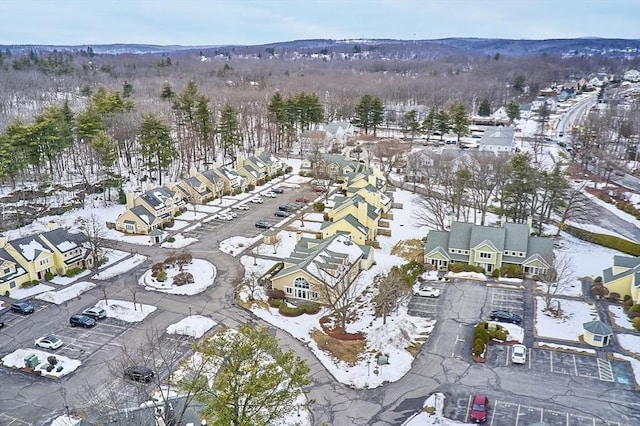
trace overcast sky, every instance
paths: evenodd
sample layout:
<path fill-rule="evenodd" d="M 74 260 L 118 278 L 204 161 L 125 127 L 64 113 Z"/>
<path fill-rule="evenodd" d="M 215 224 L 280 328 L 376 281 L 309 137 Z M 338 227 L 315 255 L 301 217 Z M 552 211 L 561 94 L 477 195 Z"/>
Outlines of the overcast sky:
<path fill-rule="evenodd" d="M 530 39 L 587 37 L 640 38 L 640 0 L 172 0 L 0 0 L 0 44 L 31 44 L 82 45 L 118 43 L 199 45 L 256 44 L 312 38 L 353 39 L 371 38 L 428 39 L 451 37 L 474 37 Z"/>

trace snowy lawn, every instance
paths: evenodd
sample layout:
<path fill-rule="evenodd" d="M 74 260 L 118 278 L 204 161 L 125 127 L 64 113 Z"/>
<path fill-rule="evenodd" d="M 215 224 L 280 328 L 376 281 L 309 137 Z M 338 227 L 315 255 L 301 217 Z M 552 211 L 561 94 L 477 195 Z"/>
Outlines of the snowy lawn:
<path fill-rule="evenodd" d="M 631 334 L 623 333 L 616 333 L 616 337 L 618 342 L 621 347 L 631 353 L 636 355 L 640 355 L 640 336 Z"/>
<path fill-rule="evenodd" d="M 213 284 L 216 276 L 216 270 L 215 266 L 206 260 L 198 259 L 193 259 L 191 263 L 186 265 L 182 268 L 182 272 L 187 272 L 192 274 L 193 278 L 193 283 L 177 286 L 173 284 L 173 279 L 181 270 L 177 267 L 169 267 L 165 269 L 167 276 L 166 280 L 162 282 L 157 281 L 152 275 L 152 271 L 148 270 L 139 280 L 139 284 L 143 285 L 148 290 L 152 290 L 159 291 L 170 294 L 185 295 L 194 295 L 200 293 Z"/>
<path fill-rule="evenodd" d="M 126 259 L 118 264 L 104 270 L 93 276 L 92 279 L 99 280 L 104 280 L 112 278 L 123 273 L 127 272 L 132 269 L 141 264 L 147 259 L 144 255 L 137 254 L 127 259 Z"/>
<path fill-rule="evenodd" d="M 12 368 L 25 368 L 25 363 L 24 359 L 31 355 L 36 355 L 40 363 L 34 368 L 34 372 L 39 372 L 42 376 L 50 378 L 58 378 L 69 374 L 77 369 L 82 363 L 78 360 L 46 352 L 36 349 L 18 349 L 13 352 L 3 357 L 1 361 L 4 366 Z M 55 368 L 51 371 L 47 373 L 46 368 L 48 364 L 47 357 L 54 355 L 57 360 L 56 367 L 62 367 L 60 372 Z"/>
<path fill-rule="evenodd" d="M 555 291 L 556 296 L 557 295 L 573 297 L 582 297 L 583 295 L 581 282 L 577 280 L 572 280 L 571 282 L 561 288 L 555 289 L 552 285 L 551 290 L 552 294 Z M 547 285 L 543 282 L 536 282 L 536 288 L 539 294 L 545 294 L 547 290 Z"/>
<path fill-rule="evenodd" d="M 633 326 L 631 322 L 621 306 L 613 305 L 609 305 L 608 308 L 611 314 L 612 320 L 615 326 L 625 329 L 634 330 Z"/>
<path fill-rule="evenodd" d="M 309 182 L 314 179 L 310 177 L 305 177 L 297 175 L 293 175 L 285 179 L 285 182 L 291 184 L 304 184 Z"/>
<path fill-rule="evenodd" d="M 263 238 L 261 234 L 255 237 L 250 238 L 238 236 L 232 237 L 225 240 L 221 241 L 219 247 L 220 251 L 235 257 L 244 251 L 248 247 L 252 245 Z"/>
<path fill-rule="evenodd" d="M 176 323 L 169 325 L 166 330 L 168 334 L 175 334 L 188 336 L 196 338 L 200 338 L 209 330 L 217 324 L 215 321 L 207 317 L 199 315 L 193 315 L 183 319 Z"/>
<path fill-rule="evenodd" d="M 74 426 L 79 424 L 83 420 L 80 418 L 75 416 L 71 416 L 63 415 L 54 419 L 50 426 Z"/>
<path fill-rule="evenodd" d="M 183 231 L 186 232 L 192 231 L 202 226 L 202 223 L 198 222 L 184 229 Z"/>
<path fill-rule="evenodd" d="M 576 279 L 579 277 L 588 276 L 594 277 L 601 276 L 603 270 L 612 266 L 613 258 L 614 255 L 626 255 L 620 252 L 581 240 L 568 234 L 563 232 L 560 239 L 556 243 L 556 247 L 555 251 L 565 255 L 572 260 L 573 272 L 573 278 Z"/>
<path fill-rule="evenodd" d="M 55 290 L 55 288 L 51 286 L 42 284 L 39 284 L 32 287 L 20 288 L 15 288 L 10 290 L 10 298 L 16 300 L 20 300 L 28 298 L 33 296 L 39 294 Z"/>
<path fill-rule="evenodd" d="M 251 255 L 245 255 L 240 258 L 240 262 L 241 262 L 245 269 L 245 276 L 256 275 L 261 276 L 264 274 L 277 263 L 275 260 L 267 259 L 263 259 L 259 257 L 249 256 Z"/>
<path fill-rule="evenodd" d="M 301 221 L 299 220 L 294 220 L 290 225 L 292 228 L 297 229 L 311 231 L 320 231 L 322 224 L 323 223 L 316 222 L 304 221 L 304 226 L 303 226 Z"/>
<path fill-rule="evenodd" d="M 561 318 L 553 318 L 549 316 L 543 311 L 544 307 L 544 300 L 540 297 L 536 297 L 536 309 L 535 328 L 537 336 L 578 342 L 580 337 L 584 332 L 583 325 L 584 323 L 600 319 L 594 306 L 585 302 L 574 300 L 561 299 L 560 302 L 563 315 Z"/>
<path fill-rule="evenodd" d="M 118 300 L 108 299 L 106 304 L 104 299 L 98 301 L 95 306 L 105 309 L 108 317 L 118 319 L 127 322 L 139 322 L 155 311 L 158 307 L 139 303 L 134 304 L 133 302 Z"/>
<path fill-rule="evenodd" d="M 152 244 L 149 235 L 141 235 L 125 234 L 116 230 L 108 229 L 104 231 L 104 238 L 111 240 L 120 241 L 133 244 L 151 246 Z M 161 237 L 161 241 L 168 236 L 168 233 L 165 231 Z"/>
<path fill-rule="evenodd" d="M 88 282 L 79 282 L 61 290 L 55 291 L 50 291 L 37 295 L 35 298 L 43 301 L 59 305 L 78 296 L 83 293 L 95 287 L 95 284 Z"/>
<path fill-rule="evenodd" d="M 189 222 L 181 220 L 177 220 L 177 218 L 174 222 L 173 226 L 169 227 L 165 227 L 166 230 L 175 231 L 176 231 L 180 230 L 189 225 Z"/>
<path fill-rule="evenodd" d="M 400 241 L 412 239 L 420 239 L 426 236 L 429 230 L 426 226 L 418 224 L 413 217 L 414 205 L 420 196 L 405 190 L 396 190 L 393 194 L 394 202 L 403 204 L 403 209 L 397 209 L 393 208 L 389 212 L 393 214 L 394 218 L 390 222 L 391 237 L 378 236 L 377 238 L 381 246 L 381 250 L 390 251 L 395 244 Z"/>
<path fill-rule="evenodd" d="M 220 212 L 221 208 L 220 206 L 202 205 L 198 205 L 196 209 L 199 212 L 211 213 L 215 213 Z M 170 229 L 174 229 L 176 228 L 172 228 Z M 193 210 L 193 208 L 190 209 Z"/>
<path fill-rule="evenodd" d="M 285 231 L 280 231 L 278 234 L 278 243 L 275 245 L 265 244 L 261 244 L 249 252 L 250 255 L 256 255 L 258 256 L 263 255 L 275 257 L 283 259 L 289 257 L 293 251 L 297 242 L 297 240 L 295 232 Z"/>
<path fill-rule="evenodd" d="M 72 277 L 60 276 L 54 276 L 54 277 L 50 282 L 55 284 L 62 285 L 67 285 L 78 280 L 79 279 L 88 275 L 92 273 L 92 271 L 90 270 L 84 270 L 84 271 Z"/>
<path fill-rule="evenodd" d="M 203 219 L 203 218 L 207 217 L 207 212 L 202 211 L 198 211 L 200 206 L 197 207 L 195 213 L 192 205 L 187 205 L 187 210 L 178 216 L 181 221 L 194 221 Z"/>
<path fill-rule="evenodd" d="M 173 237 L 175 241 L 173 242 L 168 242 L 166 241 L 161 244 L 161 248 L 169 248 L 173 249 L 186 247 L 187 246 L 198 241 L 198 238 L 189 237 L 185 237 L 181 234 L 174 234 Z"/>
<path fill-rule="evenodd" d="M 323 213 L 313 212 L 315 213 L 309 213 L 305 215 L 305 222 L 309 220 L 312 221 L 324 222 L 324 217 Z"/>
<path fill-rule="evenodd" d="M 228 207 L 238 202 L 241 198 L 233 198 L 236 197 L 241 197 L 239 196 L 226 196 L 222 198 L 223 199 L 218 198 L 206 204 L 206 206 L 213 207 Z M 246 198 L 254 194 L 246 194 L 244 193 L 240 195 Z M 206 209 L 201 209 L 204 211 Z"/>

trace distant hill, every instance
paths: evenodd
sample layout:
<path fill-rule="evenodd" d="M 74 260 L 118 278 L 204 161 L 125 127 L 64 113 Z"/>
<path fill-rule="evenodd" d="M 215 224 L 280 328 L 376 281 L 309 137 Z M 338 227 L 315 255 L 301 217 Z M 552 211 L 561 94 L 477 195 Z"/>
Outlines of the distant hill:
<path fill-rule="evenodd" d="M 345 40 L 319 39 L 297 40 L 256 45 L 214 45 L 198 46 L 131 44 L 117 44 L 91 45 L 95 54 L 176 54 L 181 53 L 225 51 L 233 50 L 245 52 L 263 52 L 267 49 L 290 51 L 302 51 L 316 53 L 323 51 L 350 52 L 355 49 L 370 50 L 383 50 L 387 53 L 394 50 L 401 52 L 413 52 L 406 59 L 429 56 L 430 51 L 438 56 L 455 55 L 495 55 L 520 56 L 544 54 L 550 54 L 566 56 L 588 56 L 625 57 L 629 58 L 640 57 L 640 39 L 579 38 L 565 39 L 527 40 L 472 38 L 446 38 L 430 40 L 359 39 Z M 1 50 L 9 49 L 14 54 L 26 53 L 32 50 L 39 52 L 58 50 L 86 50 L 90 45 L 63 46 L 47 45 L 0 45 Z M 423 53 L 416 56 L 416 50 Z"/>

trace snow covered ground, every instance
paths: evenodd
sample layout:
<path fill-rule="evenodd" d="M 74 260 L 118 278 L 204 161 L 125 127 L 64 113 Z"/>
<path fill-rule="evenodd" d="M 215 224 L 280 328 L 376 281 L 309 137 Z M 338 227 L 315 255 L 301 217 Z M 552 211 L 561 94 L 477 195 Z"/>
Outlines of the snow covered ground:
<path fill-rule="evenodd" d="M 467 423 L 458 422 L 448 419 L 444 417 L 443 412 L 445 401 L 445 396 L 441 393 L 435 393 L 428 397 L 423 404 L 423 410 L 415 414 L 405 421 L 401 426 L 423 426 L 436 425 L 445 426 L 462 425 Z"/>
<path fill-rule="evenodd" d="M 193 259 L 191 263 L 186 265 L 182 269 L 183 272 L 187 272 L 193 275 L 193 283 L 187 284 L 180 286 L 173 285 L 173 277 L 180 272 L 179 267 L 172 267 L 166 268 L 167 277 L 164 282 L 157 281 L 152 275 L 151 269 L 145 272 L 138 282 L 148 290 L 160 291 L 168 294 L 189 295 L 194 295 L 200 293 L 214 284 L 216 275 L 216 269 L 214 265 L 207 261 L 202 259 Z"/>
<path fill-rule="evenodd" d="M 111 267 L 106 269 L 105 269 L 92 277 L 92 279 L 99 280 L 104 280 L 112 278 L 123 273 L 127 272 L 142 263 L 146 260 L 146 256 L 137 254 Z"/>
<path fill-rule="evenodd" d="M 111 299 L 107 299 L 107 301 L 103 300 L 99 300 L 95 306 L 105 309 L 108 317 L 118 319 L 127 322 L 139 322 L 155 311 L 158 307 L 139 303 L 135 303 L 135 307 L 133 302 Z"/>
<path fill-rule="evenodd" d="M 630 330 L 634 330 L 633 326 L 631 322 L 621 306 L 609 305 L 608 308 L 611 313 L 612 319 L 615 326 L 625 329 Z M 640 348 L 638 348 L 638 353 L 640 353 Z"/>
<path fill-rule="evenodd" d="M 255 253 L 257 255 L 266 255 L 283 259 L 289 257 L 293 251 L 297 242 L 296 233 L 291 231 L 279 231 L 277 238 L 278 241 L 277 246 L 272 244 L 262 244 L 251 250 L 251 254 Z"/>
<path fill-rule="evenodd" d="M 88 282 L 79 282 L 57 291 L 49 291 L 35 296 L 35 298 L 47 302 L 59 305 L 67 301 L 77 297 L 81 294 L 95 287 L 95 284 Z"/>
<path fill-rule="evenodd" d="M 542 297 L 536 297 L 536 310 L 535 327 L 537 336 L 579 342 L 579 336 L 584 333 L 583 324 L 591 321 L 600 319 L 595 307 L 588 303 L 577 300 L 572 300 L 564 299 L 560 300 L 562 313 L 562 318 L 553 318 L 546 314 L 543 310 L 545 306 Z"/>
<path fill-rule="evenodd" d="M 58 378 L 69 374 L 76 370 L 82 363 L 78 360 L 55 354 L 50 353 L 37 349 L 18 349 L 4 356 L 1 361 L 4 366 L 12 368 L 25 368 L 25 359 L 31 355 L 36 355 L 40 363 L 34 368 L 34 372 L 39 372 L 42 376 L 50 378 Z M 48 364 L 47 358 L 53 355 L 57 360 L 56 367 L 61 367 L 60 371 L 56 368 L 49 372 L 45 371 Z"/>
<path fill-rule="evenodd" d="M 172 249 L 181 248 L 185 247 L 198 241 L 198 238 L 189 237 L 185 237 L 181 234 L 174 234 L 173 237 L 175 241 L 173 242 L 168 242 L 166 241 L 161 244 L 161 248 L 168 248 Z"/>
<path fill-rule="evenodd" d="M 219 248 L 222 252 L 226 253 L 235 257 L 240 254 L 250 246 L 262 239 L 262 234 L 252 238 L 242 237 L 238 236 L 229 238 L 220 242 Z"/>
<path fill-rule="evenodd" d="M 205 333 L 215 326 L 218 323 L 207 317 L 199 315 L 192 315 L 185 318 L 176 323 L 169 325 L 166 330 L 168 334 L 175 334 L 198 338 L 202 337 Z"/>

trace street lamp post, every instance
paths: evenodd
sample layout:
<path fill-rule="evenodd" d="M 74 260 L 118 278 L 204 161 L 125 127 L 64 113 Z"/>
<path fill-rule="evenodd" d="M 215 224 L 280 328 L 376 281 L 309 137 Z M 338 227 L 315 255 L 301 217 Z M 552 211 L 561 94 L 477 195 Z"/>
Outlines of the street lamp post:
<path fill-rule="evenodd" d="M 189 305 L 189 317 L 191 318 L 192 313 L 192 309 Z"/>
<path fill-rule="evenodd" d="M 367 375 L 369 378 L 370 374 L 370 360 L 367 360 Z"/>

